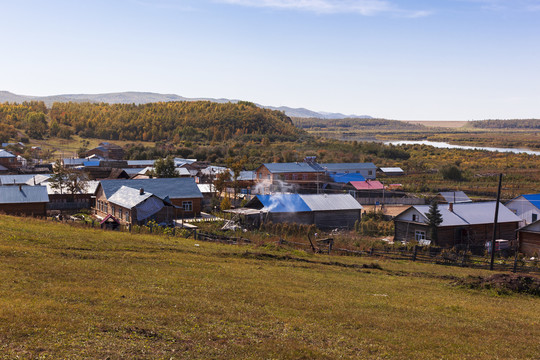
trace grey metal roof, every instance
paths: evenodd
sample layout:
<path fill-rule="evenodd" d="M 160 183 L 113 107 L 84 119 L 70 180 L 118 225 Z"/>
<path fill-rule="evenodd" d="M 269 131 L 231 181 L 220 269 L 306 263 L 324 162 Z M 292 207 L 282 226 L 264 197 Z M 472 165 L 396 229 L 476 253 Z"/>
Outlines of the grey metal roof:
<path fill-rule="evenodd" d="M 384 173 L 388 173 L 405 172 L 399 167 L 381 167 L 380 170 Z"/>
<path fill-rule="evenodd" d="M 0 149 L 0 158 L 15 158 L 16 156 L 10 152 L 3 149 Z"/>
<path fill-rule="evenodd" d="M 492 224 L 494 220 L 495 209 L 496 201 L 488 201 L 490 202 L 462 203 L 453 204 L 453 211 L 449 211 L 449 205 L 445 204 L 439 204 L 438 208 L 443 218 L 443 223 L 439 226 L 454 226 L 467 225 Z M 520 218 L 502 204 L 499 205 L 498 223 L 513 222 L 521 222 Z M 425 214 L 429 212 L 430 205 L 417 205 L 412 207 L 422 214 L 424 222 L 428 222 Z"/>
<path fill-rule="evenodd" d="M 440 192 L 439 194 L 449 203 L 455 203 L 472 202 L 472 200 L 462 191 L 457 191 L 453 192 Z"/>
<path fill-rule="evenodd" d="M 46 186 L 33 186 L 21 185 L 21 187 L 17 186 L 0 186 L 0 204 L 8 204 L 31 203 L 44 203 L 49 202 L 49 198 L 47 192 Z"/>
<path fill-rule="evenodd" d="M 302 199 L 308 206 L 312 211 L 326 211 L 349 210 L 361 210 L 363 207 L 349 194 L 320 194 L 318 195 L 315 194 L 311 195 L 299 195 Z"/>
<path fill-rule="evenodd" d="M 49 180 L 51 176 L 50 174 L 39 174 L 35 175 L 25 183 L 28 185 L 33 186 L 38 185 Z"/>
<path fill-rule="evenodd" d="M 296 162 L 294 163 L 264 163 L 263 165 L 272 173 L 316 173 L 324 170 L 318 170 L 313 167 L 309 164 L 305 162 Z"/>
<path fill-rule="evenodd" d="M 131 209 L 135 207 L 144 201 L 153 196 L 153 194 L 145 191 L 142 195 L 139 189 L 136 189 L 125 186 L 121 186 L 112 196 L 108 198 L 108 201 L 117 205 L 121 206 L 125 208 Z"/>
<path fill-rule="evenodd" d="M 201 198 L 203 197 L 197 186 L 193 178 L 183 177 L 185 178 L 168 178 L 146 179 L 121 179 L 101 180 L 100 185 L 103 189 L 106 197 L 108 198 L 123 186 L 125 186 L 136 189 L 144 188 L 144 190 L 154 194 L 159 198 L 164 199 L 168 196 L 170 199 L 187 198 Z"/>
<path fill-rule="evenodd" d="M 25 184 L 35 176 L 35 174 L 23 174 L 21 175 L 0 175 L 0 185 L 18 185 Z"/>
<path fill-rule="evenodd" d="M 366 170 L 377 169 L 377 165 L 376 167 L 373 163 L 328 163 L 326 164 L 320 164 L 321 166 L 329 171 L 339 171 L 344 170 L 353 171 L 358 170 L 358 171 L 362 170 Z"/>
<path fill-rule="evenodd" d="M 128 166 L 136 166 L 142 168 L 149 166 L 154 166 L 155 160 L 128 160 L 127 162 Z"/>
<path fill-rule="evenodd" d="M 145 168 L 123 168 L 122 170 L 126 172 L 129 175 L 137 175 L 140 171 L 144 169 Z"/>
<path fill-rule="evenodd" d="M 65 166 L 74 166 L 83 165 L 86 160 L 87 162 L 87 159 L 83 158 L 64 158 L 62 161 Z"/>

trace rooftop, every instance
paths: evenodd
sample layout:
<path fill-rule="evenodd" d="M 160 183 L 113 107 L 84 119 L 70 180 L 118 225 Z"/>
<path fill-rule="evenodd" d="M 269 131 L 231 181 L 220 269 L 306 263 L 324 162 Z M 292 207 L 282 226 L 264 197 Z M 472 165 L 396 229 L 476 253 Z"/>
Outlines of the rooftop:
<path fill-rule="evenodd" d="M 46 186 L 34 186 L 22 185 L 20 186 L 4 186 L 0 187 L 0 204 L 8 204 L 31 203 L 44 203 L 49 202 L 49 198 L 47 192 Z"/>
<path fill-rule="evenodd" d="M 121 179 L 101 180 L 100 184 L 107 198 L 111 196 L 123 186 L 126 186 L 137 190 L 142 188 L 162 199 L 169 197 L 170 199 L 183 198 L 202 198 L 202 195 L 197 186 L 193 178 L 183 177 L 185 178 L 166 178 L 144 179 Z"/>

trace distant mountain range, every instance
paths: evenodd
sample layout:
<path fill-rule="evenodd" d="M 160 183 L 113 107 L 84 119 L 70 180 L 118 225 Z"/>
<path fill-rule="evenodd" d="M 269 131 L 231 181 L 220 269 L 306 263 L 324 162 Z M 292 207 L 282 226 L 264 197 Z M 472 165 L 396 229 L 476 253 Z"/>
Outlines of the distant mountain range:
<path fill-rule="evenodd" d="M 20 103 L 26 101 L 43 101 L 47 106 L 51 106 L 55 102 L 102 102 L 111 104 L 116 103 L 140 104 L 156 102 L 185 101 L 210 101 L 220 103 L 232 102 L 235 103 L 240 100 L 204 98 L 188 98 L 173 94 L 163 94 L 147 92 L 127 92 L 96 94 L 67 94 L 47 96 L 35 96 L 19 95 L 6 91 L 0 91 L 0 103 L 9 102 L 15 102 Z M 292 108 L 284 106 L 278 107 L 256 104 L 262 108 L 282 111 L 289 117 L 311 118 L 332 119 L 355 118 L 372 118 L 371 116 L 363 115 L 348 115 L 337 113 L 318 112 L 303 108 Z"/>

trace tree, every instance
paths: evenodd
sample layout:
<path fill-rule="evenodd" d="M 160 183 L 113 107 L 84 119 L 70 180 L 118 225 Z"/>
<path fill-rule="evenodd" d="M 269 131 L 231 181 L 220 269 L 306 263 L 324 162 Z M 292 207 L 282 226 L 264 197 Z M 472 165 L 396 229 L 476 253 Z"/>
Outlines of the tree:
<path fill-rule="evenodd" d="M 154 167 L 154 176 L 160 178 L 172 178 L 180 176 L 176 171 L 174 160 L 172 156 L 168 156 L 168 157 L 164 159 L 160 159 L 156 160 Z"/>
<path fill-rule="evenodd" d="M 216 190 L 216 196 L 220 196 L 223 191 L 225 190 L 226 184 L 226 183 L 230 181 L 231 177 L 230 173 L 229 171 L 225 171 L 218 174 L 216 180 L 214 180 L 214 187 Z"/>
<path fill-rule="evenodd" d="M 42 139 L 46 134 L 48 130 L 48 126 L 44 112 L 29 112 L 26 116 L 25 120 L 26 124 L 26 131 L 28 136 L 35 139 Z"/>
<path fill-rule="evenodd" d="M 425 214 L 428 219 L 429 232 L 429 236 L 433 244 L 437 246 L 438 240 L 438 227 L 443 221 L 442 215 L 439 210 L 437 201 L 433 201 L 430 206 L 428 213 Z"/>
<path fill-rule="evenodd" d="M 56 160 L 53 166 L 53 173 L 49 180 L 51 188 L 60 192 L 62 195 L 66 187 L 68 182 L 68 173 L 66 169 L 61 164 L 60 160 Z"/>
<path fill-rule="evenodd" d="M 462 171 L 456 166 L 454 165 L 448 165 L 450 166 L 445 166 L 440 170 L 442 175 L 443 179 L 448 180 L 458 181 L 462 181 L 463 179 Z"/>

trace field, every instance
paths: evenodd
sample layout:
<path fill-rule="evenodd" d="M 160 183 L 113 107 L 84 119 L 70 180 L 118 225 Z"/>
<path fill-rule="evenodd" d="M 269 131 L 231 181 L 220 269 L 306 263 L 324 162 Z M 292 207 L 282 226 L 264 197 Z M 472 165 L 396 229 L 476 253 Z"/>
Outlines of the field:
<path fill-rule="evenodd" d="M 432 358 L 461 359 L 536 358 L 540 352 L 539 298 L 521 294 L 502 295 L 494 290 L 474 290 L 454 285 L 456 281 L 471 275 L 490 275 L 483 271 L 414 263 L 361 258 L 320 256 L 297 251 L 265 246 L 228 246 L 162 236 L 134 235 L 77 228 L 43 221 L 0 216 L 0 358 L 44 358 L 261 359 L 333 359 L 342 358 L 389 359 Z"/>

